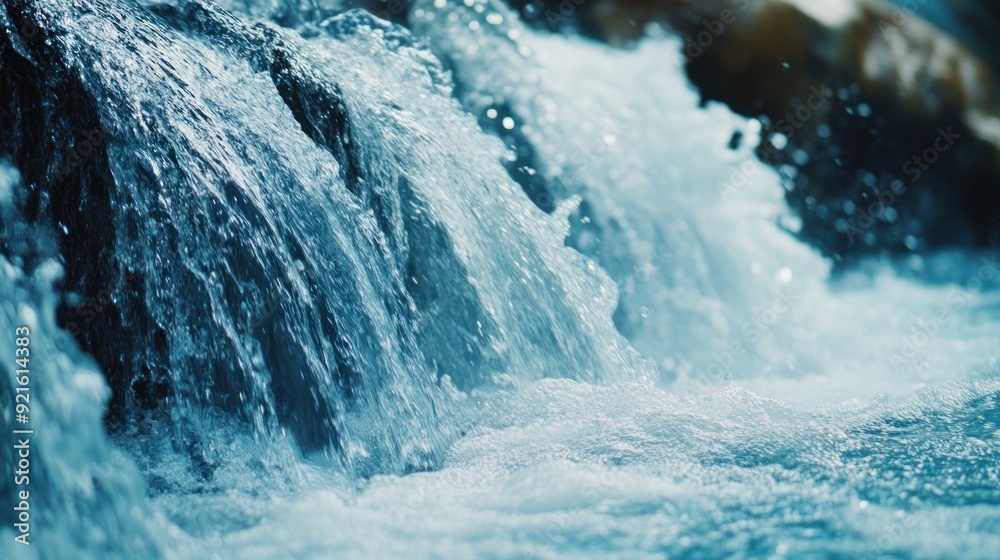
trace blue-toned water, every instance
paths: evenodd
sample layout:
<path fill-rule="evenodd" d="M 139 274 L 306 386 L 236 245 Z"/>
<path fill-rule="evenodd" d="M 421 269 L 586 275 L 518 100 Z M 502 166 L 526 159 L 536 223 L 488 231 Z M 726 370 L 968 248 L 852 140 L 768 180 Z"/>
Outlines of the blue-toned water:
<path fill-rule="evenodd" d="M 13 429 L 14 327 L 32 328 L 33 410 L 32 545 L 15 544 L 13 477 L 2 478 L 0 553 L 13 558 L 698 558 L 733 557 L 992 558 L 1000 555 L 1000 264 L 997 253 L 960 251 L 875 262 L 833 277 L 830 263 L 795 237 L 800 221 L 787 209 L 777 175 L 751 154 L 760 127 L 713 103 L 703 108 L 681 69 L 680 43 L 657 29 L 633 50 L 621 51 L 572 37 L 536 34 L 500 3 L 432 1 L 412 6 L 409 31 L 356 11 L 289 29 L 269 21 L 292 8 L 280 3 L 8 0 L 3 15 L 4 110 L 21 116 L 3 120 L 13 154 L 0 175 L 3 229 L 0 414 Z M 94 155 L 34 165 L 32 142 L 77 155 L 91 129 L 102 136 Z M 735 151 L 727 146 L 737 130 L 746 139 Z M 2 463 L 14 465 L 12 449 L 3 445 Z"/>

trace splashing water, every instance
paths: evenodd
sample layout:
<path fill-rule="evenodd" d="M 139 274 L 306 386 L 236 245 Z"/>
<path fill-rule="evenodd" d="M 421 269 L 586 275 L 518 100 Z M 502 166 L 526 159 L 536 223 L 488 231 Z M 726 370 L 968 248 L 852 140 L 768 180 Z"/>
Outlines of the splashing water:
<path fill-rule="evenodd" d="M 24 58 L 46 70 L 44 79 L 89 101 L 74 110 L 23 105 L 27 120 L 43 115 L 64 138 L 92 128 L 102 131 L 105 152 L 80 169 L 80 191 L 52 189 L 49 213 L 59 219 L 61 199 L 99 219 L 68 225 L 63 247 L 100 238 L 107 246 L 66 265 L 80 295 L 118 275 L 132 280 L 111 283 L 108 333 L 85 332 L 83 345 L 101 362 L 126 422 L 113 423 L 110 446 L 98 423 L 109 394 L 89 360 L 56 325 L 56 265 L 4 260 L 4 333 L 29 322 L 44 366 L 36 374 L 39 514 L 31 552 L 41 557 L 493 557 L 834 556 L 993 557 L 1000 553 L 997 348 L 1000 337 L 997 255 L 961 253 L 919 257 L 923 278 L 904 278 L 888 264 L 831 279 L 829 264 L 795 238 L 796 218 L 787 212 L 776 174 L 753 159 L 756 127 L 717 105 L 703 107 L 682 73 L 678 41 L 655 32 L 630 52 L 531 31 L 500 3 L 418 2 L 411 11 L 412 33 L 356 11 L 292 31 L 258 20 L 267 10 L 246 8 L 243 21 L 208 3 L 73 2 L 33 1 L 25 12 L 45 25 L 39 40 L 10 38 L 1 51 L 8 66 Z M 18 178 L 5 172 L 0 188 L 5 225 L 22 222 Z M 141 386 L 167 386 L 157 403 L 143 405 Z M 22 555 L 8 523 L 1 533 L 3 551 Z M 23 168 L 27 183 L 45 185 L 51 171 Z M 3 394 L 13 393 L 14 372 L 4 368 Z M 100 352 L 117 344 L 127 352 L 110 360 Z M 746 139 L 736 151 L 726 148 L 736 131 Z M 9 6 L 4 25 L 19 27 Z"/>

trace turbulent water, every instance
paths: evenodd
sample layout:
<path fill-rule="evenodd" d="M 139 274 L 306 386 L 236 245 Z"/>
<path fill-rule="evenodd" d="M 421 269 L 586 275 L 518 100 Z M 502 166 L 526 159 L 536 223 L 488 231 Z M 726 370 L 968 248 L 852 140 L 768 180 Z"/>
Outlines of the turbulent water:
<path fill-rule="evenodd" d="M 633 50 L 616 50 L 576 38 L 536 33 L 498 2 L 416 2 L 409 31 L 355 11 L 289 28 L 286 5 L 112 0 L 8 0 L 3 13 L 4 147 L 12 156 L 0 175 L 3 230 L 0 414 L 14 429 L 14 328 L 32 329 L 32 545 L 14 543 L 14 477 L 3 477 L 2 553 L 17 558 L 727 557 L 995 557 L 1000 554 L 1000 266 L 997 253 L 952 252 L 874 263 L 840 274 L 795 235 L 800 221 L 787 210 L 777 175 L 752 156 L 759 126 L 713 104 L 704 107 L 684 76 L 679 41 L 656 29 Z M 3 464 L 14 465 L 13 449 L 4 445 Z"/>

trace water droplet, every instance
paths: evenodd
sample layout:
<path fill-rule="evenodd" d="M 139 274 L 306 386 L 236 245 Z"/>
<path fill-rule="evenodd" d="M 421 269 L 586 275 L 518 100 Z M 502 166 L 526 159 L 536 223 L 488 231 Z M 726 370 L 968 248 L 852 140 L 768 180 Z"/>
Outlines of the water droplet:
<path fill-rule="evenodd" d="M 788 142 L 788 138 L 784 134 L 780 133 L 775 133 L 771 138 L 771 144 L 779 150 L 783 149 L 787 146 Z"/>

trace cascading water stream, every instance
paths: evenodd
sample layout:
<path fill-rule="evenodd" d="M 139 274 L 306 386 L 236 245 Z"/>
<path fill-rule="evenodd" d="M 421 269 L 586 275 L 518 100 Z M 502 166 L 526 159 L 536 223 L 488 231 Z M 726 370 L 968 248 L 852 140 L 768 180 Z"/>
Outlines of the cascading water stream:
<path fill-rule="evenodd" d="M 1000 284 L 995 255 L 970 252 L 926 256 L 926 265 L 955 271 L 940 284 L 902 278 L 891 265 L 831 279 L 829 263 L 799 241 L 776 175 L 753 157 L 757 128 L 718 105 L 703 106 L 683 75 L 678 40 L 655 33 L 630 52 L 530 30 L 499 2 L 416 2 L 408 31 L 357 11 L 290 29 L 259 19 L 267 8 L 197 2 L 7 0 L 2 16 L 3 146 L 21 175 L 4 168 L 0 189 L 5 243 L 2 332 L 32 326 L 38 481 L 32 553 L 42 557 L 297 557 L 634 557 L 750 555 L 944 555 L 961 547 L 968 557 L 998 549 L 997 421 Z M 4 361 L 0 411 L 9 423 L 16 375 Z M 7 523 L 0 550 L 23 555 Z M 5 479 L 3 508 L 13 512 L 15 488 Z M 107 401 L 111 444 L 99 423 Z M 2 335 L 3 356 L 13 356 L 13 338 Z M 102 384 L 88 353 L 100 364 L 111 391 Z"/>

